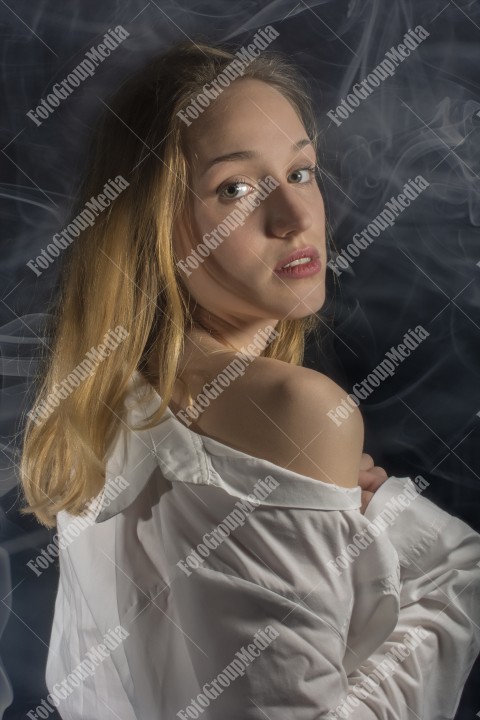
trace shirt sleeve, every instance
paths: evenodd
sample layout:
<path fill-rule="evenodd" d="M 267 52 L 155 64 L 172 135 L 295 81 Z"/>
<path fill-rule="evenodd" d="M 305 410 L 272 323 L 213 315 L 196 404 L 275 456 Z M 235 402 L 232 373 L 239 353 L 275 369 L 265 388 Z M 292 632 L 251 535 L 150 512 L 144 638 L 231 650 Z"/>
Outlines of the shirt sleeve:
<path fill-rule="evenodd" d="M 480 649 L 480 537 L 468 524 L 451 515 L 416 491 L 411 478 L 391 478 L 382 483 L 367 507 L 364 517 L 380 527 L 385 523 L 385 533 L 399 555 L 401 584 L 399 620 L 393 633 L 349 678 L 349 683 L 365 685 L 370 674 L 377 667 L 387 676 L 364 702 L 372 714 L 365 717 L 392 718 L 420 718 L 430 720 L 454 718 L 465 683 Z M 404 658 L 394 658 L 403 638 L 415 628 L 420 629 L 418 646 Z M 415 499 L 405 504 L 408 491 Z"/>
<path fill-rule="evenodd" d="M 390 478 L 381 486 L 368 506 L 368 518 L 357 511 L 325 511 L 309 508 L 257 507 L 244 524 L 215 545 L 215 551 L 197 556 L 197 568 L 178 573 L 171 585 L 183 632 L 191 639 L 191 658 L 202 692 L 176 714 L 181 719 L 194 716 L 190 713 L 205 712 L 210 720 L 266 720 L 311 720 L 353 717 L 357 720 L 436 720 L 453 717 L 464 683 L 480 647 L 478 594 L 480 586 L 480 536 L 466 524 L 419 496 L 399 513 L 374 542 L 389 545 L 400 564 L 401 589 L 400 602 L 390 588 L 378 589 L 381 582 L 368 558 L 373 546 L 366 547 L 344 573 L 332 573 L 329 566 L 360 530 L 364 530 L 395 495 L 400 494 L 409 478 Z M 345 669 L 351 608 L 363 589 L 366 634 L 377 624 L 395 618 L 380 642 L 349 674 Z M 207 506 L 211 526 L 221 521 L 228 508 L 213 495 L 202 496 L 202 505 Z M 200 535 L 186 529 L 187 543 L 194 545 Z"/>

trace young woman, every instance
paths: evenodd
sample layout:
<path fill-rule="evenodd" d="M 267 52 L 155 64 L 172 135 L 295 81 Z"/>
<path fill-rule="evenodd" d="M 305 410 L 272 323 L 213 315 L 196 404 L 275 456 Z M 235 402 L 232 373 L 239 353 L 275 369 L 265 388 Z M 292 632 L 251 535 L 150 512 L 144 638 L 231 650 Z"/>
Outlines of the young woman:
<path fill-rule="evenodd" d="M 316 328 L 325 298 L 325 270 L 328 257 L 325 209 L 316 174 L 318 153 L 314 115 L 304 83 L 289 62 L 265 48 L 273 30 L 262 33 L 263 51 L 233 52 L 204 44 L 182 43 L 126 82 L 111 100 L 96 133 L 83 187 L 69 226 L 82 231 L 65 249 L 52 350 L 27 424 L 21 471 L 27 511 L 49 528 L 57 524 L 60 577 L 46 675 L 49 694 L 43 704 L 71 720 L 208 718 L 233 720 L 341 718 L 453 718 L 466 679 L 480 648 L 479 575 L 480 535 L 421 495 L 424 479 L 388 477 L 363 451 L 363 421 L 354 405 L 342 422 L 332 421 L 332 411 L 348 398 L 344 391 L 323 374 L 301 367 L 305 335 Z"/>

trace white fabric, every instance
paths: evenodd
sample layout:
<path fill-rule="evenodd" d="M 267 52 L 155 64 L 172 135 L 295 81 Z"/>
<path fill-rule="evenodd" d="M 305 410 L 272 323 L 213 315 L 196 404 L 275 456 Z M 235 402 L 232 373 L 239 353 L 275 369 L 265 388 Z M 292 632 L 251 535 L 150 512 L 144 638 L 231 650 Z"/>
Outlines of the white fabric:
<path fill-rule="evenodd" d="M 339 487 L 303 476 L 195 433 L 168 411 L 168 419 L 149 431 L 131 432 L 122 424 L 108 457 L 107 479 L 120 475 L 130 483 L 60 554 L 60 578 L 46 672 L 48 691 L 63 681 L 110 629 L 120 625 L 130 634 L 74 689 L 68 684 L 57 710 L 65 720 L 170 720 L 200 717 L 210 720 L 312 720 L 350 716 L 356 720 L 436 720 L 453 718 L 466 680 L 480 648 L 480 535 L 418 493 L 403 505 L 394 498 L 417 489 L 410 478 L 389 477 L 377 491 L 363 516 L 360 511 L 361 489 Z M 236 508 L 243 508 L 245 517 L 188 575 L 177 565 Z M 159 394 L 142 395 L 147 386 L 138 372 L 134 374 L 126 401 L 126 421 L 137 424 L 160 404 Z M 267 475 L 277 484 L 256 507 L 244 503 Z M 423 640 L 400 655 L 392 654 L 417 625 L 424 629 Z M 332 569 L 332 563 L 351 544 L 351 558 L 342 571 Z M 366 679 L 388 657 L 392 659 L 378 681 Z M 390 520 L 370 532 L 372 520 L 385 509 Z M 57 517 L 59 531 L 74 519 L 63 511 Z M 341 704 L 348 695 L 357 706 Z M 263 636 L 263 647 L 254 641 Z"/>

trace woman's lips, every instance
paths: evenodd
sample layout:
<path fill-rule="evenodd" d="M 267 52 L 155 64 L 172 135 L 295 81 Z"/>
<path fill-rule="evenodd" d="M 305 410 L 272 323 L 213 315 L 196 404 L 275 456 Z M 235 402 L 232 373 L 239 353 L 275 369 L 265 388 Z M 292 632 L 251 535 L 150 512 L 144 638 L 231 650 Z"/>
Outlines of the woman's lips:
<path fill-rule="evenodd" d="M 311 276 L 318 273 L 321 269 L 321 262 L 319 258 L 313 259 L 309 262 L 300 264 L 285 268 L 281 268 L 273 271 L 276 275 L 282 278 L 298 279 Z"/>

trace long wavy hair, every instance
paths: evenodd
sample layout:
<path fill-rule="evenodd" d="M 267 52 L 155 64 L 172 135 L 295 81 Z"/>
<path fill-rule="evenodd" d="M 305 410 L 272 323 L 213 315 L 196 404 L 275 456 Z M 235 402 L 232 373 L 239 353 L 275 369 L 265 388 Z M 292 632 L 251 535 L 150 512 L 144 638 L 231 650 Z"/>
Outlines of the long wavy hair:
<path fill-rule="evenodd" d="M 93 196 L 97 197 L 109 180 L 122 176 L 129 184 L 112 203 L 63 251 L 57 289 L 52 307 L 51 343 L 40 364 L 35 384 L 37 391 L 34 407 L 51 407 L 42 422 L 30 412 L 25 423 L 23 448 L 19 471 L 26 506 L 20 509 L 21 514 L 34 514 L 42 526 L 54 527 L 56 513 L 63 509 L 73 515 L 82 514 L 104 486 L 106 453 L 120 421 L 128 381 L 137 369 L 154 388 L 163 387 L 162 403 L 141 429 L 159 424 L 172 397 L 186 331 L 193 326 L 192 303 L 173 255 L 172 234 L 176 217 L 188 211 L 189 168 L 184 129 L 186 125 L 177 115 L 236 58 L 235 51 L 201 42 L 181 42 L 126 80 L 109 101 L 93 135 L 83 180 L 71 216 L 76 219 Z M 306 81 L 285 57 L 274 52 L 263 52 L 246 66 L 242 76 L 263 81 L 277 88 L 295 108 L 318 154 L 317 127 Z M 319 327 L 317 313 L 303 318 L 280 320 L 276 328 L 278 335 L 261 354 L 297 365 L 302 364 L 306 336 Z M 52 394 L 76 367 L 80 366 L 91 349 L 100 347 L 115 329 L 120 342 L 98 365 L 94 371 L 52 408 Z"/>

